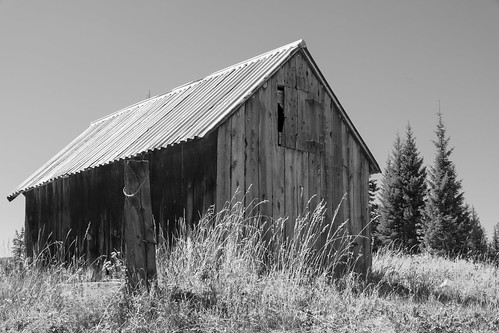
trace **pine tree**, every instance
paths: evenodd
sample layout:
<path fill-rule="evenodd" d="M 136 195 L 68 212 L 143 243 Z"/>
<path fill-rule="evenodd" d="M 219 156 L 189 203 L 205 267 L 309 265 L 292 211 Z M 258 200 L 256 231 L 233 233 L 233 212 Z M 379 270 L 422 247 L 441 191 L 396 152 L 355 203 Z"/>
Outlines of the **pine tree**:
<path fill-rule="evenodd" d="M 419 155 L 412 130 L 408 124 L 404 143 L 397 134 L 397 136 L 394 144 L 394 148 L 387 164 L 383 180 L 383 185 L 381 195 L 380 220 L 378 228 L 378 235 L 379 240 L 384 246 L 392 243 L 408 252 L 416 252 L 419 248 L 418 229 L 421 225 L 421 211 L 424 206 L 424 197 L 426 190 L 425 177 L 426 179 L 426 170 L 423 164 L 423 158 Z"/>
<path fill-rule="evenodd" d="M 402 149 L 402 141 L 399 135 L 397 134 L 391 154 L 388 158 L 387 163 L 382 180 L 379 211 L 380 217 L 375 236 L 381 245 L 390 245 L 393 243 L 396 247 L 401 246 L 402 234 L 402 228 L 401 223 L 403 214 L 402 211 L 403 202 L 402 197 L 400 172 Z"/>
<path fill-rule="evenodd" d="M 401 174 L 404 205 L 403 217 L 404 231 L 404 246 L 413 253 L 419 250 L 419 230 L 422 225 L 422 211 L 425 205 L 424 199 L 426 192 L 426 169 L 423 164 L 423 160 L 418 151 L 413 133 L 409 123 L 406 130 L 406 137 L 402 152 Z"/>
<path fill-rule="evenodd" d="M 475 258 L 485 258 L 487 251 L 487 240 L 484 228 L 481 224 L 477 213 L 474 207 L 468 208 L 468 216 L 470 224 L 470 231 L 468 243 L 468 247 L 470 255 Z"/>
<path fill-rule="evenodd" d="M 426 208 L 423 215 L 423 220 L 421 234 L 421 241 L 424 248 L 429 251 L 451 255 L 456 255 L 461 253 L 465 250 L 466 240 L 470 232 L 464 204 L 464 194 L 461 189 L 462 188 L 461 181 L 457 177 L 454 164 L 450 158 L 454 148 L 449 148 L 449 143 L 450 139 L 446 135 L 446 129 L 442 119 L 442 114 L 438 112 L 438 122 L 436 132 L 437 140 L 433 142 L 436 149 L 436 154 L 434 163 L 430 170 L 428 180 L 428 190 L 426 198 Z"/>
<path fill-rule="evenodd" d="M 24 226 L 19 233 L 16 229 L 15 232 L 15 236 L 13 240 L 12 251 L 13 257 L 15 261 L 24 261 L 26 252 L 25 245 L 25 235 Z"/>
<path fill-rule="evenodd" d="M 376 194 L 378 193 L 379 189 L 376 179 L 369 179 L 369 204 L 370 226 L 372 238 L 372 249 L 375 253 L 381 244 L 377 236 L 377 232 L 379 223 L 379 205 L 376 201 Z"/>
<path fill-rule="evenodd" d="M 495 260 L 499 260 L 499 222 L 494 226 L 493 230 L 492 239 L 489 247 L 490 251 L 490 255 L 491 257 L 497 259 Z"/>

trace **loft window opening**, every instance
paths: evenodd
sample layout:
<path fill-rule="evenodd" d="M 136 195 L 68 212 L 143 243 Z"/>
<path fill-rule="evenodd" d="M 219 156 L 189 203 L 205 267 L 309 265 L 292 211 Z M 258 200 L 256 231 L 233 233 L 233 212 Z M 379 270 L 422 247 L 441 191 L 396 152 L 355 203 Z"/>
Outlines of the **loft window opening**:
<path fill-rule="evenodd" d="M 284 119 L 285 119 L 284 112 L 284 87 L 282 86 L 278 86 L 277 89 L 277 119 L 278 141 L 278 145 L 282 146 L 283 145 L 283 141 Z"/>

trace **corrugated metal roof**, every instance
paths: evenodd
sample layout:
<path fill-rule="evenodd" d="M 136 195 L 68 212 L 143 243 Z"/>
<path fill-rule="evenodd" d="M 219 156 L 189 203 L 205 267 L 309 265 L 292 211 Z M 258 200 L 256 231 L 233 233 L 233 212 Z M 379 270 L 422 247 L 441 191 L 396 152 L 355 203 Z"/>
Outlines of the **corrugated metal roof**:
<path fill-rule="evenodd" d="M 204 136 L 215 128 L 243 103 L 300 48 L 307 50 L 303 39 L 216 72 L 200 80 L 183 85 L 167 93 L 150 98 L 95 121 L 80 135 L 29 177 L 7 197 L 11 201 L 19 194 L 57 179 L 119 160 L 132 157 L 148 151 L 159 149 L 192 139 Z"/>

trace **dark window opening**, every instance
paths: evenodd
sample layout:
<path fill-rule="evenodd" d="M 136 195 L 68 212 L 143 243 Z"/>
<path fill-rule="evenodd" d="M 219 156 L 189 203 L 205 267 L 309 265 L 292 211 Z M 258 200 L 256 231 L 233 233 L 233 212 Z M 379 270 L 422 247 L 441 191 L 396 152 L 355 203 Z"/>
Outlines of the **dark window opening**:
<path fill-rule="evenodd" d="M 282 146 L 283 144 L 283 140 L 284 120 L 285 119 L 284 112 L 284 87 L 282 86 L 278 86 L 277 91 L 277 115 L 278 145 Z"/>

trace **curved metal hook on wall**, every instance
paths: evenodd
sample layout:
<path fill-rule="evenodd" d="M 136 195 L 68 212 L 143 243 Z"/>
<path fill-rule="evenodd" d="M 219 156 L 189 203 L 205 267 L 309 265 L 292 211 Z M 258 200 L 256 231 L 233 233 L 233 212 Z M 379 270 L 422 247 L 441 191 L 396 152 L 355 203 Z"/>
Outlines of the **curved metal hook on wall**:
<path fill-rule="evenodd" d="M 144 184 L 147 178 L 139 185 L 139 186 L 137 190 L 134 193 L 130 194 L 126 193 L 126 187 L 123 188 L 123 194 L 127 197 L 132 197 L 136 195 L 140 190 L 141 188 Z"/>

